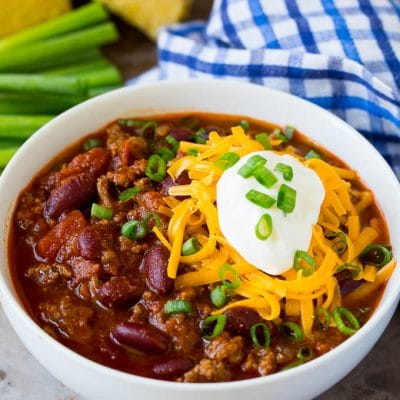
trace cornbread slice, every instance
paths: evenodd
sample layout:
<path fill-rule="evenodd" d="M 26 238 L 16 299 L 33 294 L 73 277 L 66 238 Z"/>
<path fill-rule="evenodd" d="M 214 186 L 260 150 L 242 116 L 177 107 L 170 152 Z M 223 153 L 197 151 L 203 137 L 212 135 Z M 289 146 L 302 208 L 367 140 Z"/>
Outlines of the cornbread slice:
<path fill-rule="evenodd" d="M 186 16 L 192 4 L 192 0 L 96 0 L 104 4 L 113 12 L 141 30 L 151 38 L 155 39 L 159 28 L 165 25 L 180 21 Z"/>
<path fill-rule="evenodd" d="M 0 38 L 10 35 L 26 28 L 40 23 L 60 15 L 72 9 L 70 0 L 21 0 L 15 1 L 11 0 L 0 0 Z"/>

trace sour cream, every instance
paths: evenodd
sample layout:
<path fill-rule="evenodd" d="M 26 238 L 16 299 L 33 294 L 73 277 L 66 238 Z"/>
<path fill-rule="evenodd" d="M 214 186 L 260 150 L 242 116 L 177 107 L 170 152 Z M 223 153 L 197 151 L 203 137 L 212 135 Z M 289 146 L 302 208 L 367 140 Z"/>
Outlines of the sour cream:
<path fill-rule="evenodd" d="M 217 184 L 217 203 L 219 223 L 223 234 L 228 241 L 248 263 L 271 275 L 278 275 L 288 270 L 292 267 L 296 250 L 308 251 L 312 233 L 312 226 L 317 222 L 321 206 L 325 196 L 325 191 L 322 183 L 317 174 L 290 155 L 280 155 L 271 151 L 260 151 L 243 156 L 236 164 L 223 173 Z M 246 198 L 246 194 L 252 189 L 265 193 L 277 200 L 280 184 L 285 184 L 296 190 L 296 203 L 293 212 L 285 214 L 276 204 L 267 210 L 251 202 Z M 268 189 L 262 185 L 252 176 L 246 179 L 239 175 L 238 171 L 247 161 L 251 157 L 257 154 L 267 159 L 266 167 L 278 178 L 278 182 Z M 262 215 L 268 213 L 272 219 L 273 229 L 272 234 L 265 240 L 261 240 L 256 236 L 255 228 Z M 293 179 L 289 181 L 284 180 L 282 174 L 274 171 L 275 167 L 279 162 L 291 166 L 293 170 Z"/>

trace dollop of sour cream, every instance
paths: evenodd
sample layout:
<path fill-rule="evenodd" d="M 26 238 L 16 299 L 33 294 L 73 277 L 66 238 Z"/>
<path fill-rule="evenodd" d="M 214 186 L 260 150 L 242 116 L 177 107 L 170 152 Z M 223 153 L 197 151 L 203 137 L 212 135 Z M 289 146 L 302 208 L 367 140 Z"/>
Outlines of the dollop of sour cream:
<path fill-rule="evenodd" d="M 311 240 L 312 232 L 312 226 L 317 222 L 321 206 L 325 196 L 325 191 L 322 183 L 317 174 L 290 155 L 280 155 L 271 151 L 260 151 L 243 156 L 234 166 L 224 171 L 217 184 L 217 203 L 219 223 L 222 233 L 228 241 L 248 263 L 271 275 L 278 275 L 292 268 L 296 250 L 307 251 Z M 293 212 L 286 214 L 274 204 L 271 208 L 265 209 L 251 202 L 246 198 L 246 194 L 252 189 L 265 193 L 277 200 L 280 184 L 285 184 L 296 190 L 296 203 Z M 248 159 L 257 154 L 263 157 L 268 161 L 265 165 L 279 180 L 269 189 L 259 183 L 254 177 L 244 178 L 238 174 L 238 170 L 246 163 Z M 262 215 L 267 214 L 271 215 L 273 227 L 272 233 L 265 241 L 256 237 L 255 228 Z M 291 181 L 286 181 L 280 172 L 274 172 L 275 167 L 279 162 L 288 165 L 293 169 L 293 177 Z"/>

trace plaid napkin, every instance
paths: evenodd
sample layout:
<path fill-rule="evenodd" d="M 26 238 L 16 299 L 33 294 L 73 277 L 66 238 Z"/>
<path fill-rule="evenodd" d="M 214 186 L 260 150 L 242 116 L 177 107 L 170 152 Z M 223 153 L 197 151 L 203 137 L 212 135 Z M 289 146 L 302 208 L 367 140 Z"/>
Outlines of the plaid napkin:
<path fill-rule="evenodd" d="M 192 22 L 168 27 L 161 32 L 158 39 L 159 63 L 156 78 L 161 79 L 215 77 L 253 82 L 288 92 L 306 99 L 334 113 L 365 135 L 382 152 L 400 178 L 400 5 L 397 0 L 215 0 L 209 22 Z"/>

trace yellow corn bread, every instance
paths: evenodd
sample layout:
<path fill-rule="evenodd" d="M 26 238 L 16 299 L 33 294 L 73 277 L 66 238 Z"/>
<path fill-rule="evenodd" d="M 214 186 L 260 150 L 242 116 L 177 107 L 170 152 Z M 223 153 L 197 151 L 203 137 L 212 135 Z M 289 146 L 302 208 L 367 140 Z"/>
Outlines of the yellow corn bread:
<path fill-rule="evenodd" d="M 141 30 L 151 38 L 156 39 L 158 29 L 163 26 L 182 20 L 186 15 L 190 8 L 193 0 L 96 0 L 104 4 L 113 12 Z"/>
<path fill-rule="evenodd" d="M 70 0 L 20 0 L 16 1 L 4 0 L 0 0 L 0 38 L 5 37 L 31 26 L 35 25 L 60 15 L 72 9 Z"/>

